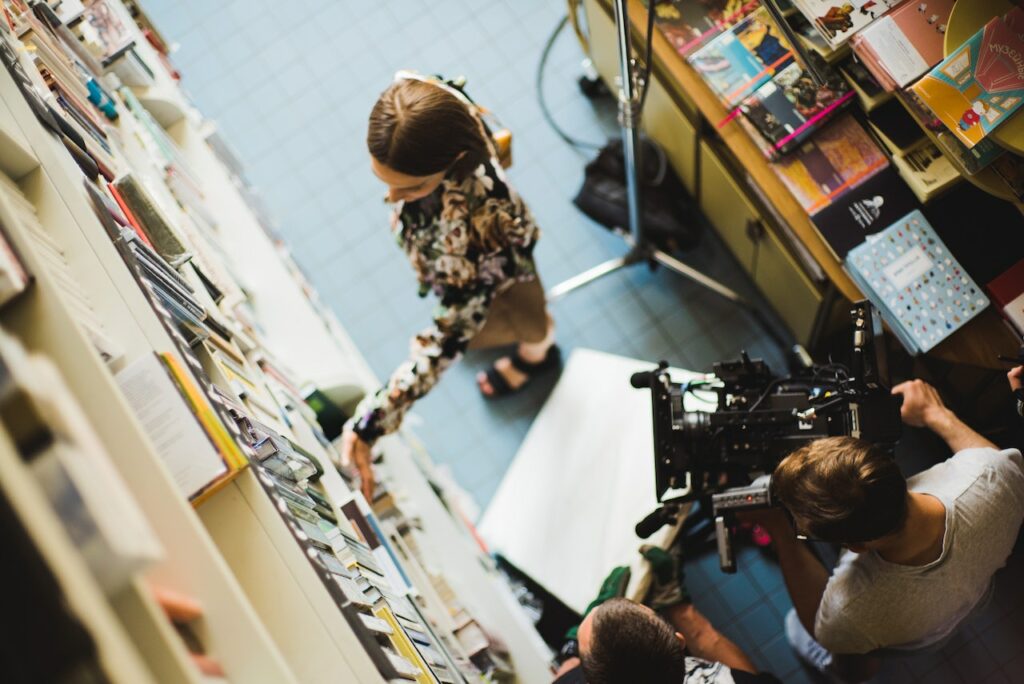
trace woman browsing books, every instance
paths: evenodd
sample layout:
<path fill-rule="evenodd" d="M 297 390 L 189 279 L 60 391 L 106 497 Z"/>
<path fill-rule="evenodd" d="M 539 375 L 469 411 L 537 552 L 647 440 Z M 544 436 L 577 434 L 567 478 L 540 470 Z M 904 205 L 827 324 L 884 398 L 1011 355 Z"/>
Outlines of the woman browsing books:
<path fill-rule="evenodd" d="M 459 91 L 441 82 L 410 75 L 400 78 L 383 92 L 371 112 L 367 139 L 373 173 L 388 186 L 387 200 L 394 204 L 390 229 L 410 261 L 420 284 L 420 297 L 432 292 L 439 300 L 432 324 L 412 338 L 409 358 L 394 371 L 384 386 L 361 402 L 343 435 L 343 458 L 358 468 L 364 495 L 371 501 L 374 483 L 369 449 L 376 439 L 397 429 L 410 406 L 434 387 L 443 372 L 467 350 L 516 344 L 515 351 L 476 376 L 480 390 L 487 397 L 498 397 L 518 390 L 534 375 L 557 366 L 561 358 L 554 340 L 554 329 L 532 254 L 540 233 L 526 205 L 508 183 L 499 163 L 493 140 L 474 107 Z"/>

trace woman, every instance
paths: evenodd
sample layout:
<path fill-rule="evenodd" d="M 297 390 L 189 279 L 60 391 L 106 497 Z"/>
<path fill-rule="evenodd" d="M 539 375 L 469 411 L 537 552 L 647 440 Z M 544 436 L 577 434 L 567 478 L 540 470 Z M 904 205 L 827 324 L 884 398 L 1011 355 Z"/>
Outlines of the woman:
<path fill-rule="evenodd" d="M 412 338 L 409 359 L 397 368 L 383 388 L 363 400 L 345 429 L 342 455 L 359 469 L 364 494 L 371 502 L 374 485 L 369 450 L 376 439 L 398 428 L 407 409 L 434 386 L 442 373 L 468 349 L 517 344 L 515 352 L 476 377 L 482 394 L 492 398 L 519 390 L 532 376 L 556 366 L 560 361 L 554 330 L 532 256 L 539 232 L 525 204 L 510 187 L 498 163 L 491 136 L 464 96 L 444 84 L 414 77 L 397 80 L 380 97 L 370 115 L 367 140 L 373 172 L 389 187 L 388 201 L 395 204 L 391 222 L 393 234 L 411 262 L 420 283 L 420 297 L 432 291 L 439 300 L 432 325 Z"/>

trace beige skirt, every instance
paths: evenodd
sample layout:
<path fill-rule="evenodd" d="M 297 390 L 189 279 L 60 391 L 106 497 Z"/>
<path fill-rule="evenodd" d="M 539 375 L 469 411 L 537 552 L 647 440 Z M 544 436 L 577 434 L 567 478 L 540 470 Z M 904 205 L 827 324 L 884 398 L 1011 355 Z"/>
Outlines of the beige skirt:
<path fill-rule="evenodd" d="M 484 326 L 468 345 L 468 349 L 483 349 L 509 345 L 521 342 L 534 343 L 542 341 L 547 333 L 548 323 L 545 292 L 538 277 L 524 282 L 518 282 L 497 296 L 492 303 Z"/>

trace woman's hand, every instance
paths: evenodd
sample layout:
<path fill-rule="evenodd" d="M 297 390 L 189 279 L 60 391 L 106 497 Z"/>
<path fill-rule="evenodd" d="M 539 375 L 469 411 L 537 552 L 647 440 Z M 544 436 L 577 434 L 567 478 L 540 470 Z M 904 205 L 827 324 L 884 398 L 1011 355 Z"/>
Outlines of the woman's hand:
<path fill-rule="evenodd" d="M 1020 389 L 1024 388 L 1024 366 L 1017 366 L 1008 372 L 1007 376 L 1011 390 L 1015 392 Z"/>
<path fill-rule="evenodd" d="M 351 430 L 345 430 L 342 439 L 342 461 L 345 466 L 354 465 L 360 477 L 360 488 L 368 503 L 372 506 L 375 483 L 372 464 L 371 446 Z"/>
<path fill-rule="evenodd" d="M 902 395 L 901 417 L 906 424 L 915 427 L 926 427 L 938 432 L 943 423 L 949 422 L 951 414 L 944 404 L 935 388 L 927 383 L 920 380 L 912 380 L 900 384 L 892 388 L 892 395 Z"/>

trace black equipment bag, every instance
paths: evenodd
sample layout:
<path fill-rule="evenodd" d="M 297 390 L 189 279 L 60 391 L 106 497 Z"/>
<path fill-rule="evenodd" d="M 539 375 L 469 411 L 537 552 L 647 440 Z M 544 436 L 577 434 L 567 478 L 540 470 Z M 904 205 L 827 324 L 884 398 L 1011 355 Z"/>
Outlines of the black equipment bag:
<path fill-rule="evenodd" d="M 684 250 L 695 246 L 699 240 L 700 226 L 692 199 L 671 167 L 663 150 L 655 142 L 641 137 L 641 167 L 638 171 L 642 209 L 641 219 L 646 235 L 655 246 L 666 251 Z M 624 154 L 622 140 L 613 140 L 601 149 L 597 157 L 586 166 L 584 182 L 573 202 L 587 216 L 609 228 L 617 227 L 627 230 L 629 226 Z"/>

